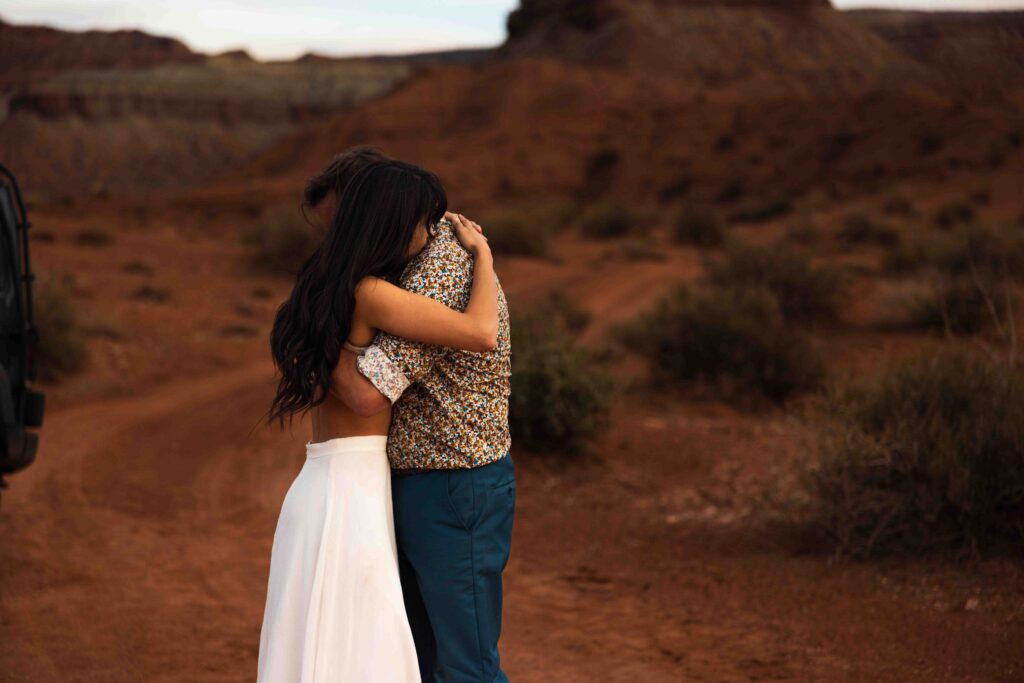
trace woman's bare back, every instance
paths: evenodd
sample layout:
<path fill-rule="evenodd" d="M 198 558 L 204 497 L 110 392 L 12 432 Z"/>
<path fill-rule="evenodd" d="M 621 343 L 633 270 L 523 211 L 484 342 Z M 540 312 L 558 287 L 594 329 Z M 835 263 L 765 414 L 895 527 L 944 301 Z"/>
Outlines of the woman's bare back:
<path fill-rule="evenodd" d="M 361 417 L 345 405 L 335 393 L 329 393 L 325 401 L 312 409 L 312 441 L 319 442 L 341 437 L 373 435 L 388 435 L 391 416 L 390 408 L 369 417 Z M 376 331 L 361 320 L 357 311 L 349 337 L 349 342 L 356 346 L 365 346 L 371 343 Z M 344 348 L 342 354 L 353 353 Z"/>

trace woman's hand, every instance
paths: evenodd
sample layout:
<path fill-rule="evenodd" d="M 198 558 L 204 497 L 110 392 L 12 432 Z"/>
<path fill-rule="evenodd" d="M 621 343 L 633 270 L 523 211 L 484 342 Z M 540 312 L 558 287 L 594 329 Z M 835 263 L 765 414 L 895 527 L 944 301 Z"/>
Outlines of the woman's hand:
<path fill-rule="evenodd" d="M 490 249 L 488 243 L 487 237 L 483 235 L 481 226 L 461 215 L 448 212 L 444 216 L 451 221 L 455 235 L 463 246 L 471 253 L 475 256 L 485 253 L 489 253 Z"/>

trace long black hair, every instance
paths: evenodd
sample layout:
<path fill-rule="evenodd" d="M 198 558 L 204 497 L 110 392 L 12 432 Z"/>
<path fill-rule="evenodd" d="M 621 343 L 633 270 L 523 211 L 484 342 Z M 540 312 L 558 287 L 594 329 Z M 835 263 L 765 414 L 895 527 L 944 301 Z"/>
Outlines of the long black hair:
<path fill-rule="evenodd" d="M 282 427 L 286 414 L 291 419 L 296 412 L 308 410 L 324 401 L 344 342 L 349 336 L 355 304 L 354 289 L 365 276 L 377 276 L 396 283 L 406 263 L 409 246 L 421 221 L 431 225 L 439 221 L 447 209 L 447 196 L 438 176 L 415 165 L 395 160 L 379 160 L 371 163 L 354 174 L 338 198 L 338 205 L 326 238 L 299 270 L 291 295 L 277 310 L 270 338 L 272 357 L 281 377 L 267 418 L 268 422 L 278 419 Z"/>

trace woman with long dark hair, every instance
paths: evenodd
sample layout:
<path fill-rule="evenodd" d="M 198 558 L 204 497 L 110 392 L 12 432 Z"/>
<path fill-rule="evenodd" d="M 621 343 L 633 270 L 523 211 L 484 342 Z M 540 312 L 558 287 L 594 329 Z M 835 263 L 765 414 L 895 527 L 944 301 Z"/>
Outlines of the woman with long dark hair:
<path fill-rule="evenodd" d="M 391 495 L 390 469 L 385 449 L 391 410 L 367 417 L 356 414 L 336 397 L 333 375 L 341 353 L 359 353 L 379 329 L 414 341 L 475 351 L 495 348 L 498 328 L 497 285 L 488 243 L 477 225 L 454 216 L 452 227 L 461 244 L 475 256 L 471 299 L 462 313 L 429 298 L 405 291 L 394 284 L 404 268 L 429 240 L 428 228 L 445 217 L 447 196 L 436 176 L 416 166 L 393 160 L 372 160 L 350 177 L 338 199 L 327 236 L 301 268 L 291 295 L 277 312 L 271 336 L 272 355 L 281 376 L 268 418 L 283 421 L 302 411 L 313 410 L 313 437 L 306 445 L 306 462 L 285 496 L 274 537 L 258 665 L 259 683 L 419 682 L 420 674 L 399 580 Z"/>

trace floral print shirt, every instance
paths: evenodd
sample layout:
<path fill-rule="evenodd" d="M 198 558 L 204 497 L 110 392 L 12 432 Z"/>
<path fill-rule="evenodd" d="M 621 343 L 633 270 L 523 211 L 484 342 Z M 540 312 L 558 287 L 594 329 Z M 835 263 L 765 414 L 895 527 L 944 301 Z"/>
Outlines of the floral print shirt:
<path fill-rule="evenodd" d="M 499 328 L 496 350 L 473 352 L 415 342 L 380 332 L 372 345 L 357 359 L 357 367 L 394 406 L 387 449 L 392 468 L 454 469 L 477 467 L 497 460 L 509 451 L 511 444 L 508 421 L 508 403 L 511 373 L 509 315 L 504 292 L 498 282 Z M 463 312 L 469 303 L 473 274 L 473 258 L 459 243 L 448 220 L 443 220 L 434 227 L 432 240 L 407 266 L 400 280 L 403 288 L 432 298 Z"/>

